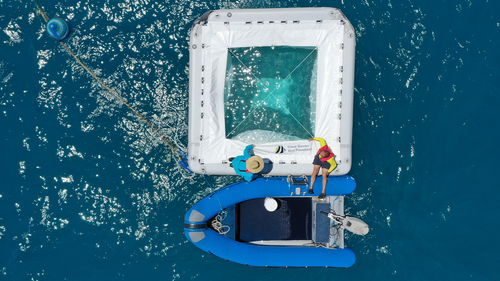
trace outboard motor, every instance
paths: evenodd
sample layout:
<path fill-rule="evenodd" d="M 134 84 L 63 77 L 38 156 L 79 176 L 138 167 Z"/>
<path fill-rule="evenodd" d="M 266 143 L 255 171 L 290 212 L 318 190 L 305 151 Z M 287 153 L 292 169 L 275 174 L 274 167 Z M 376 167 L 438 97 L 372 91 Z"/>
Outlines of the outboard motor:
<path fill-rule="evenodd" d="M 344 216 L 337 215 L 333 213 L 332 212 L 328 213 L 322 211 L 321 213 L 327 216 L 334 221 L 333 227 L 334 226 L 339 226 L 355 234 L 362 235 L 366 235 L 369 231 L 369 226 L 365 222 L 360 219 L 354 217 Z"/>

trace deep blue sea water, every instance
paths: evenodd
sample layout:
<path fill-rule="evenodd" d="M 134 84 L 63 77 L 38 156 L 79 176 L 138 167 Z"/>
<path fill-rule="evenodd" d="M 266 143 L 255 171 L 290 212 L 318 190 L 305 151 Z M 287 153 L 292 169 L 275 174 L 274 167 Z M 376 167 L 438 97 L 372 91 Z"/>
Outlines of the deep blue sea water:
<path fill-rule="evenodd" d="M 499 157 L 500 50 L 500 2 L 491 0 L 311 1 L 119 1 L 97 0 L 62 1 L 40 0 L 48 15 L 68 19 L 73 31 L 65 42 L 85 64 L 182 148 L 187 144 L 188 110 L 188 34 L 193 21 L 209 9 L 326 6 L 340 8 L 356 28 L 357 39 L 354 118 L 353 167 L 350 174 L 357 179 L 358 187 L 354 194 L 346 197 L 346 212 L 362 218 L 372 227 L 367 237 L 348 236 L 345 243 L 357 253 L 357 263 L 349 269 L 277 269 L 248 267 L 221 260 L 200 250 L 186 240 L 183 233 L 183 217 L 186 209 L 211 191 L 201 177 L 183 178 L 177 165 L 166 156 L 169 149 L 146 124 L 90 77 L 60 44 L 50 40 L 44 32 L 44 22 L 30 1 L 0 1 L 0 280 L 398 280 L 500 280 L 500 246 L 498 242 L 500 183 L 496 177 Z M 230 176 L 208 178 L 216 189 L 239 179 Z"/>

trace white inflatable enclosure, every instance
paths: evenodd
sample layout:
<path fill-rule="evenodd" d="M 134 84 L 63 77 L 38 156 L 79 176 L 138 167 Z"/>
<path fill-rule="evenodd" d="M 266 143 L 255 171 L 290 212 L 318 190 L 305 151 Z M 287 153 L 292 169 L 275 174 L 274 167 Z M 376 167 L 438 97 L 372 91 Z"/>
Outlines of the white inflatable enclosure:
<path fill-rule="evenodd" d="M 315 116 L 314 137 L 324 138 L 336 156 L 337 167 L 330 175 L 344 175 L 350 171 L 351 165 L 355 46 L 355 30 L 339 9 L 331 8 L 288 8 L 279 9 L 220 10 L 208 12 L 195 21 L 190 34 L 189 97 L 189 139 L 188 150 L 189 166 L 194 172 L 216 175 L 236 175 L 228 159 L 242 154 L 245 147 L 253 142 L 247 143 L 226 138 L 225 116 L 224 93 L 228 52 L 230 48 L 277 46 L 310 47 L 317 48 L 316 91 Z M 312 161 L 319 147 L 319 142 L 302 140 L 257 144 L 253 154 L 263 157 L 267 165 L 265 174 L 278 176 L 295 175 L 311 175 L 313 168 Z M 285 153 L 275 153 L 277 146 L 283 146 Z"/>

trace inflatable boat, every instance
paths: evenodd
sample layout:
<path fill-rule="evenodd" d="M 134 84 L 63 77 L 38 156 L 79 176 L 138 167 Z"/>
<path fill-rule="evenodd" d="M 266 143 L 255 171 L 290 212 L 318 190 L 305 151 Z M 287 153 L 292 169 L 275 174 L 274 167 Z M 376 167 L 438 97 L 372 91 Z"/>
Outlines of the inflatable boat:
<path fill-rule="evenodd" d="M 273 168 L 266 174 L 272 176 L 312 174 L 311 163 L 319 146 L 317 142 L 307 142 L 310 137 L 323 137 L 334 153 L 337 166 L 331 175 L 343 175 L 348 173 L 351 167 L 353 92 L 354 82 L 355 32 L 351 24 L 338 8 L 286 8 L 280 9 L 219 10 L 208 12 L 194 22 L 190 35 L 189 94 L 189 139 L 188 144 L 189 166 L 193 172 L 211 175 L 235 175 L 229 159 L 241 154 L 247 144 L 257 144 L 254 153 L 262 157 Z"/>
<path fill-rule="evenodd" d="M 259 178 L 250 182 L 238 182 L 220 189 L 201 200 L 188 210 L 185 216 L 185 234 L 189 241 L 201 249 L 220 258 L 246 265 L 268 267 L 348 267 L 354 264 L 356 257 L 352 250 L 344 247 L 344 229 L 363 235 L 368 232 L 368 226 L 362 221 L 344 215 L 344 196 L 353 192 L 357 186 L 355 180 L 349 176 L 329 177 L 326 190 L 327 196 L 324 200 L 319 200 L 316 194 L 307 194 L 309 177 L 290 177 L 279 177 Z"/>

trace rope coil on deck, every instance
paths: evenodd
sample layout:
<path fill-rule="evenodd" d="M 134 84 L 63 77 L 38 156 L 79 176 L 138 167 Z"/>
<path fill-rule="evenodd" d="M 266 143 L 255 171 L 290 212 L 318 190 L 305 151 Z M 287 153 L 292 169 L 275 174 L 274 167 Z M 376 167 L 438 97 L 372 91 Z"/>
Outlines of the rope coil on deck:
<path fill-rule="evenodd" d="M 218 201 L 220 206 L 220 210 L 218 214 L 217 214 L 212 222 L 212 227 L 218 232 L 223 235 L 229 232 L 230 231 L 230 227 L 222 224 L 222 223 L 225 219 L 227 216 L 227 212 L 224 208 L 217 194 L 212 186 L 208 181 L 205 176 L 205 173 L 203 173 L 202 176 L 210 188 L 212 192 L 216 197 Z"/>

